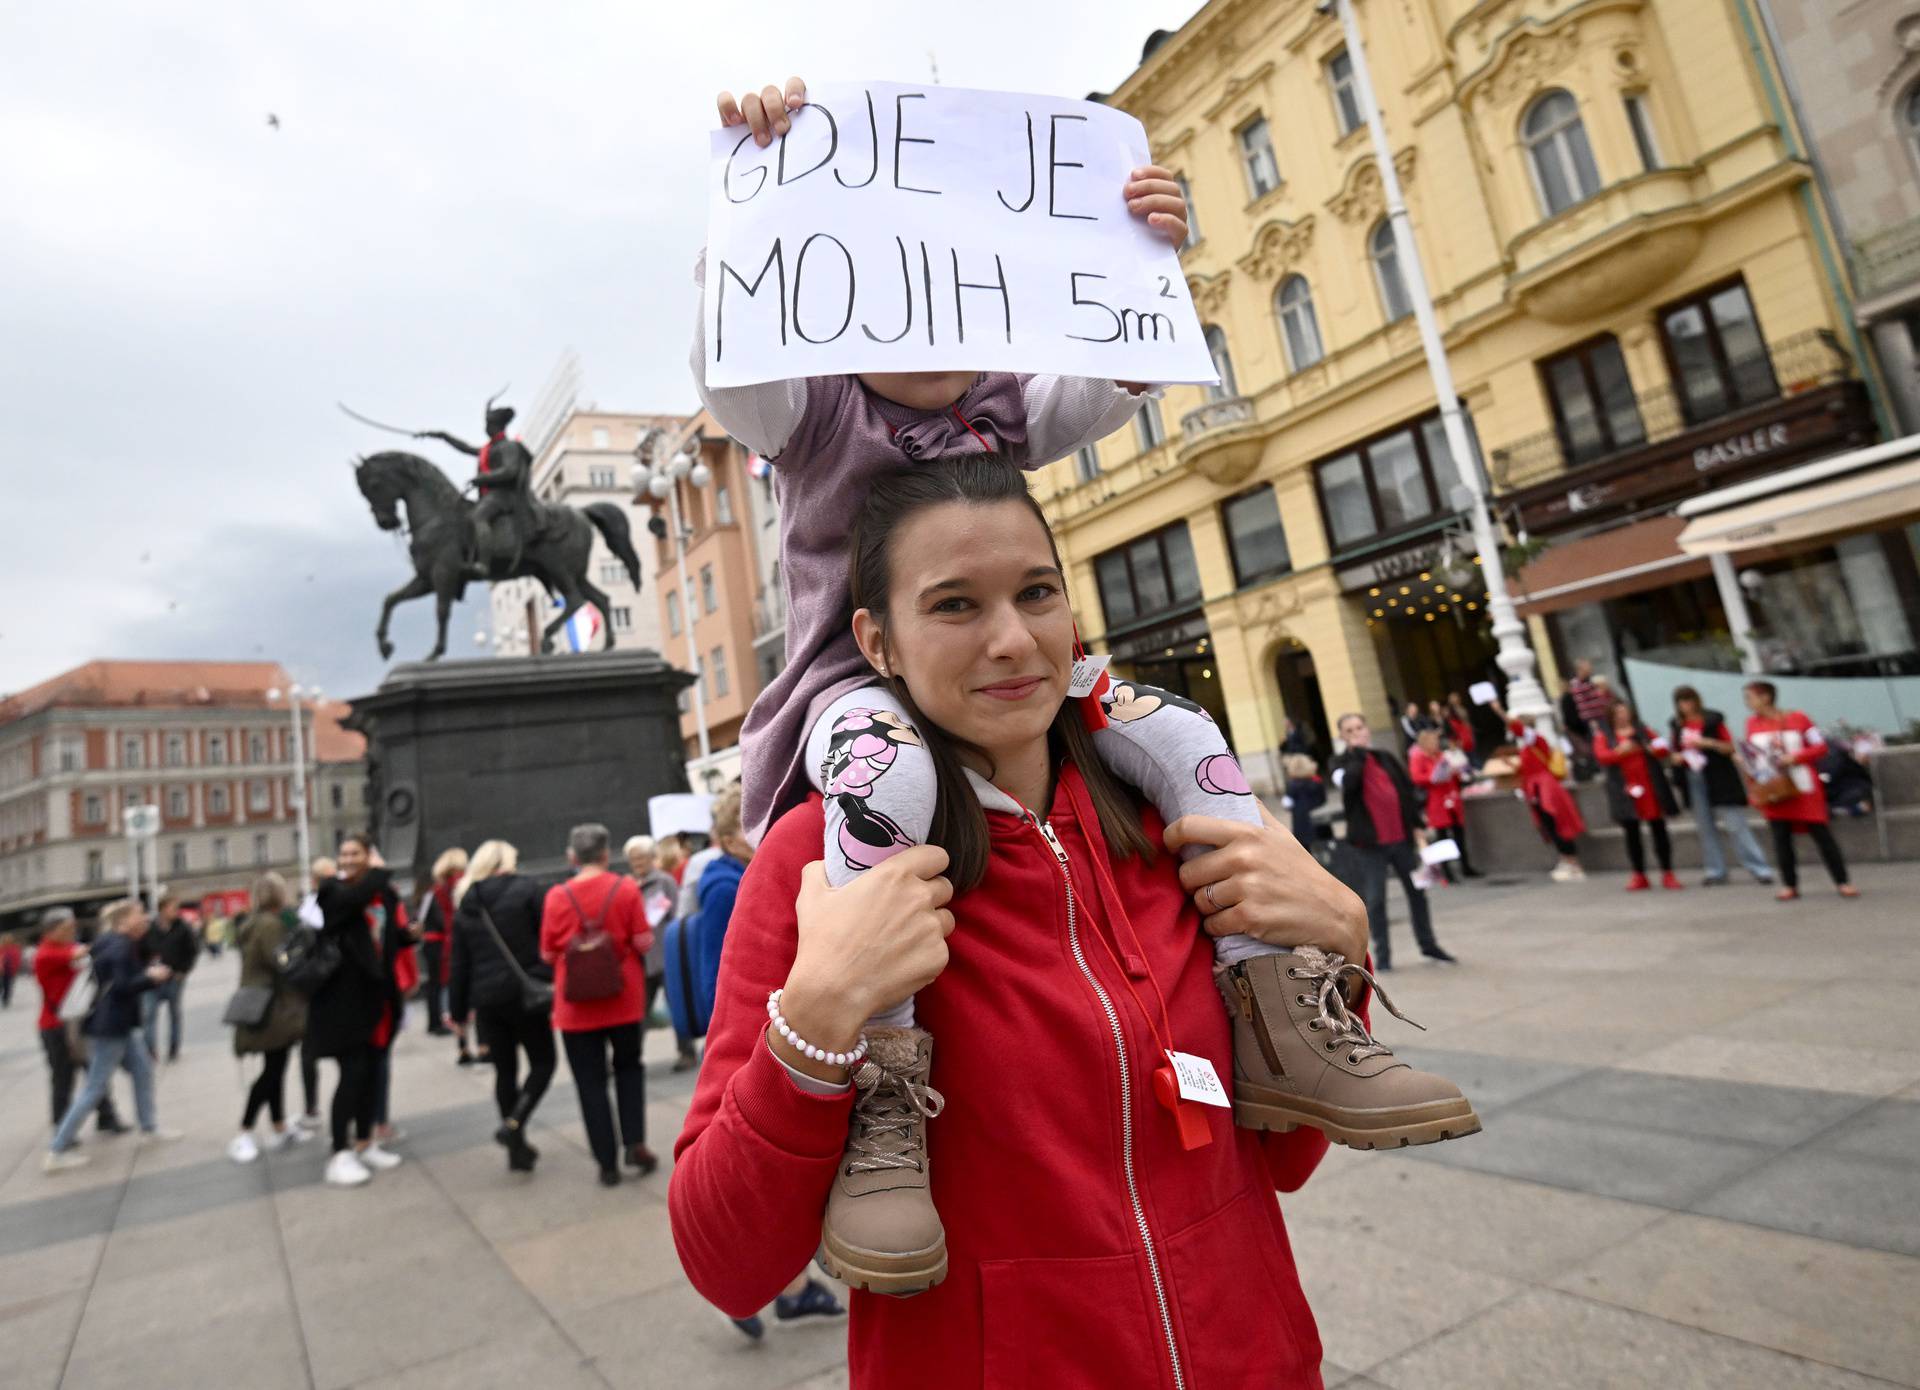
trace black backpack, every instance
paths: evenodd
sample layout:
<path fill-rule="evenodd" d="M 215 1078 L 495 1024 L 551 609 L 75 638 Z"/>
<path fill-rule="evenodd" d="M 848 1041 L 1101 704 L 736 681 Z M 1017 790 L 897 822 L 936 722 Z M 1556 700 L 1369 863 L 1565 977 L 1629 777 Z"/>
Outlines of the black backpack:
<path fill-rule="evenodd" d="M 294 991 L 310 997 L 324 986 L 340 966 L 341 954 L 338 943 L 316 930 L 299 927 L 288 931 L 274 959 L 275 970 L 280 980 Z"/>

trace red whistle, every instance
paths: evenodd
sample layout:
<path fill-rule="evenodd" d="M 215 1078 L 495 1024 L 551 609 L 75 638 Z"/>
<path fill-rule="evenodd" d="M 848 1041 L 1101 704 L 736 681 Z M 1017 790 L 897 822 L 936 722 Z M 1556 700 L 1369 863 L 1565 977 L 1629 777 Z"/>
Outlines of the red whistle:
<path fill-rule="evenodd" d="M 1210 1127 L 1202 1105 L 1181 1099 L 1173 1067 L 1169 1064 L 1158 1068 L 1153 1075 L 1153 1087 L 1157 1100 L 1171 1112 L 1175 1120 L 1183 1149 L 1191 1151 L 1205 1146 L 1213 1142 Z"/>

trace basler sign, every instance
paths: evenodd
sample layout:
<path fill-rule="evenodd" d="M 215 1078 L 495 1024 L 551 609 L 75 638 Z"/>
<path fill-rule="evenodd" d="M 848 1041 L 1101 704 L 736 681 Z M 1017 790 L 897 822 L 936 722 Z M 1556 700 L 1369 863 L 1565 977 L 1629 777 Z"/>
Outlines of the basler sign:
<path fill-rule="evenodd" d="M 1018 370 L 1157 382 L 1217 382 L 1174 246 L 1128 211 L 1122 190 L 1133 169 L 1150 163 L 1144 129 L 1135 118 L 1097 103 L 946 88 L 867 83 L 815 87 L 788 134 L 761 150 L 739 126 L 712 132 L 704 307 L 708 382 L 717 386 L 872 370 Z"/>

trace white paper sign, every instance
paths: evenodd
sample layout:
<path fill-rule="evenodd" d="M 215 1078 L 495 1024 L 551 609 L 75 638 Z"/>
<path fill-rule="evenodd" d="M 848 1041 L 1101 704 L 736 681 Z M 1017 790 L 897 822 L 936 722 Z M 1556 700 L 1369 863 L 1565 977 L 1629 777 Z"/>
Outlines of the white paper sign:
<path fill-rule="evenodd" d="M 1169 1050 L 1166 1054 L 1172 1063 L 1181 1098 L 1230 1109 L 1231 1102 L 1212 1063 L 1204 1057 Z"/>
<path fill-rule="evenodd" d="M 1497 689 L 1492 682 L 1482 681 L 1471 684 L 1469 688 L 1469 696 L 1476 705 L 1487 705 L 1496 701 L 1498 697 Z"/>
<path fill-rule="evenodd" d="M 1051 97 L 875 82 L 814 87 L 787 135 L 760 150 L 743 126 L 712 131 L 705 289 L 706 377 L 713 387 L 865 371 L 992 370 L 1046 372 L 1154 383 L 1217 383 L 1175 248 L 1128 209 L 1122 190 L 1134 169 L 1151 163 L 1144 129 L 1134 117 L 1101 104 Z"/>
<path fill-rule="evenodd" d="M 651 796 L 648 800 L 649 831 L 657 839 L 666 835 L 682 833 L 709 834 L 711 829 L 711 796 L 699 793 L 680 793 Z"/>
<path fill-rule="evenodd" d="M 1421 852 L 1421 859 L 1427 866 L 1437 866 L 1444 863 L 1456 861 L 1461 857 L 1458 845 L 1451 838 L 1439 838 L 1430 841 Z"/>

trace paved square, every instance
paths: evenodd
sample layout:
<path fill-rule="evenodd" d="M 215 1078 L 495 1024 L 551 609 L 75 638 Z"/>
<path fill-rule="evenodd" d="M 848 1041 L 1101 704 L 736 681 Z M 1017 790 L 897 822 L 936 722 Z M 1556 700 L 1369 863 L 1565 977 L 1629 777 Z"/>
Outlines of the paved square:
<path fill-rule="evenodd" d="M 1391 1155 L 1335 1153 L 1305 1191 L 1285 1202 L 1298 1260 L 1326 1344 L 1328 1386 L 1435 1387 L 1920 1387 L 1920 865 L 1864 865 L 1855 904 L 1812 890 L 1795 909 L 1746 887 L 1626 896 L 1616 875 L 1573 886 L 1500 884 L 1442 891 L 1435 916 L 1458 969 L 1407 963 L 1388 978 L 1397 1000 L 1430 1034 L 1386 1022 L 1386 1040 L 1462 1082 L 1487 1122 L 1480 1137 Z M 489 1071 L 456 1069 L 450 1046 L 423 1036 L 418 1011 L 397 1052 L 393 1103 L 408 1164 L 353 1193 L 320 1186 L 324 1143 L 237 1168 L 222 1155 L 245 1090 L 219 1017 L 235 974 L 231 955 L 191 977 L 186 1058 L 161 1072 L 160 1113 L 188 1138 L 158 1149 L 88 1137 L 89 1166 L 49 1179 L 38 1167 L 50 1117 L 30 980 L 0 1020 L 0 1381 L 15 1387 L 447 1387 L 758 1387 L 823 1390 L 845 1385 L 843 1325 L 777 1330 L 753 1345 L 690 1291 L 679 1271 L 665 1221 L 666 1171 L 610 1191 L 596 1186 L 564 1064 L 537 1120 L 542 1163 L 533 1180 L 509 1176 L 493 1143 Z M 664 1153 L 677 1131 L 692 1079 L 670 1074 L 671 1039 L 650 1036 L 650 1139 Z"/>

